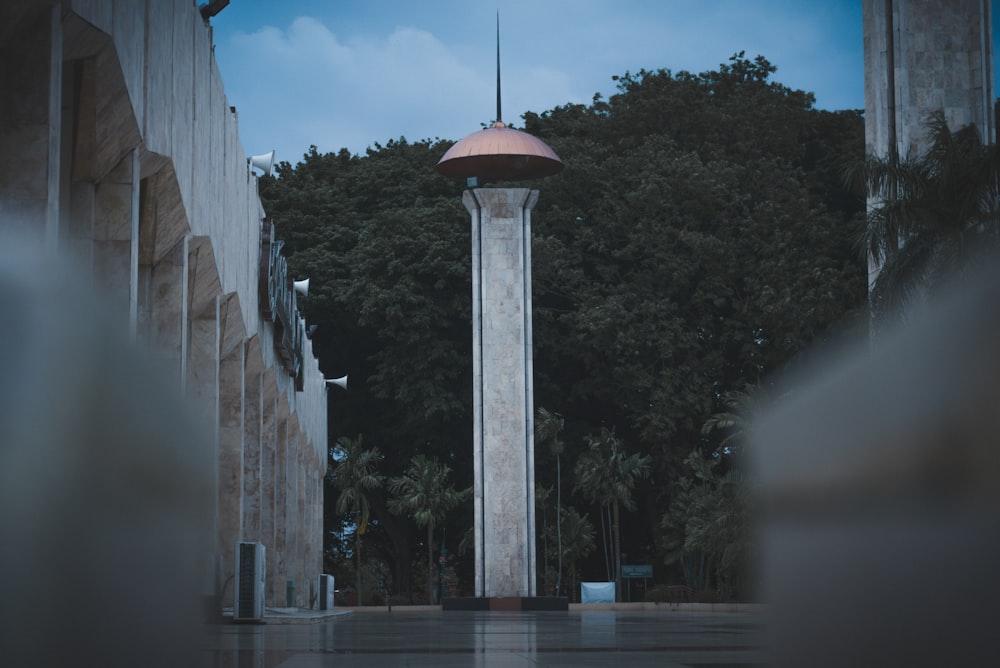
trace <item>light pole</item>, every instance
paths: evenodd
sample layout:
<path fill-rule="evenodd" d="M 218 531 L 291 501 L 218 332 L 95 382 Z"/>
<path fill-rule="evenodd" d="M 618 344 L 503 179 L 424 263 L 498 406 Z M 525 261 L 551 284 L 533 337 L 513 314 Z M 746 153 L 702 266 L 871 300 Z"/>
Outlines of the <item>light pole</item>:
<path fill-rule="evenodd" d="M 445 544 L 446 534 L 446 526 L 442 533 L 442 539 L 439 560 L 440 571 L 439 578 L 439 602 L 443 602 L 445 595 L 445 574 L 446 552 Z"/>

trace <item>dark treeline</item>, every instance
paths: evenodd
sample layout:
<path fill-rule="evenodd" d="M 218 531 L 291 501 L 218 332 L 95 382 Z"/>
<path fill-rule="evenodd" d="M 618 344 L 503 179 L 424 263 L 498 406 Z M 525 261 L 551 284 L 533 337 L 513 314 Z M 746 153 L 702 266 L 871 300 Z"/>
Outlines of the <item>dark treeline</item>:
<path fill-rule="evenodd" d="M 524 129 L 553 147 L 566 165 L 564 173 L 529 185 L 542 191 L 532 219 L 535 403 L 562 418 L 561 489 L 556 488 L 555 450 L 541 437 L 536 444 L 540 590 L 551 587 L 559 570 L 554 525 L 558 495 L 566 528 L 583 533 L 563 537 L 563 592 L 575 590 L 569 579 L 604 580 L 614 575 L 609 512 L 590 480 L 573 474 L 578 462 L 612 441 L 627 454 L 648 457 L 648 473 L 635 479 L 630 502 L 620 508 L 622 563 L 654 564 L 657 581 L 730 597 L 748 595 L 737 564 L 744 553 L 742 490 L 748 483 L 738 464 L 740 412 L 813 346 L 839 336 L 865 309 L 866 268 L 857 244 L 863 227 L 864 201 L 846 192 L 844 169 L 864 156 L 862 113 L 814 110 L 812 95 L 771 81 L 774 69 L 764 58 L 746 59 L 741 52 L 714 71 L 697 74 L 659 70 L 624 74 L 611 98 L 524 115 Z M 351 374 L 349 391 L 331 390 L 330 443 L 360 435 L 383 455 L 378 468 L 386 478 L 401 476 L 418 453 L 449 466 L 456 489 L 472 482 L 471 276 L 469 216 L 460 202 L 463 184 L 441 177 L 433 168 L 452 142 L 397 140 L 358 155 L 311 151 L 296 165 L 280 164 L 277 178 L 262 178 L 260 191 L 296 278 L 311 277 L 310 295 L 299 303 L 309 323 L 319 325 L 312 340 L 327 377 Z M 366 590 L 383 586 L 404 599 L 427 590 L 426 541 L 433 535 L 435 555 L 446 542 L 450 584 L 471 595 L 471 553 L 461 542 L 472 522 L 471 502 L 451 510 L 431 535 L 406 514 L 392 514 L 389 484 L 369 491 L 371 518 L 365 537 Z M 353 521 L 335 513 L 337 461 L 331 459 L 326 508 L 328 568 L 350 583 Z"/>

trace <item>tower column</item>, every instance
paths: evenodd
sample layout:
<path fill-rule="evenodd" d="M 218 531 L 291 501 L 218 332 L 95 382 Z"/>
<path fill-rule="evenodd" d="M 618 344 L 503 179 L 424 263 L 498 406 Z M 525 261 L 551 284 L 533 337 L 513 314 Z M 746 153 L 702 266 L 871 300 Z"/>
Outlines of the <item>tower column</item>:
<path fill-rule="evenodd" d="M 535 597 L 534 465 L 530 277 L 530 213 L 538 198 L 537 190 L 480 188 L 466 191 L 462 200 L 472 216 L 474 428 L 475 587 L 477 597 Z"/>

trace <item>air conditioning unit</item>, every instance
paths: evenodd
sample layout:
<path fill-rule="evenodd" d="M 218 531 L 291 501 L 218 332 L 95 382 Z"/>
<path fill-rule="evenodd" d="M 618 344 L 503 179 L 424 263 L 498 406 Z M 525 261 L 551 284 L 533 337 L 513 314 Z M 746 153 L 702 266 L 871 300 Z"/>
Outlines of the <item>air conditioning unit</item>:
<path fill-rule="evenodd" d="M 265 545 L 260 542 L 237 542 L 235 555 L 236 561 L 235 569 L 234 606 L 234 622 L 251 622 L 262 623 L 264 615 L 265 577 Z"/>
<path fill-rule="evenodd" d="M 321 574 L 319 577 L 319 602 L 318 600 L 319 610 L 334 610 L 335 586 L 335 579 L 333 575 L 327 574 Z"/>

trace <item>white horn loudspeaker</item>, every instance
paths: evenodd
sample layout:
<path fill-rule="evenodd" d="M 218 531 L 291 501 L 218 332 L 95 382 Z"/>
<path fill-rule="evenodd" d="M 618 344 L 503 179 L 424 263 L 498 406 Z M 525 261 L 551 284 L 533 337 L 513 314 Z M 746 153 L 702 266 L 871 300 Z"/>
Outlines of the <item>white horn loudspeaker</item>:
<path fill-rule="evenodd" d="M 325 379 L 326 384 L 331 385 L 336 385 L 340 387 L 345 390 L 347 389 L 348 376 L 346 375 L 342 377 L 335 379 Z"/>
<path fill-rule="evenodd" d="M 271 152 L 264 154 L 252 156 L 249 160 L 251 166 L 261 170 L 267 175 L 270 176 L 274 164 L 275 152 L 273 149 Z"/>
<path fill-rule="evenodd" d="M 307 296 L 309 287 L 309 278 L 293 282 L 293 289 L 297 292 L 303 296 Z"/>

